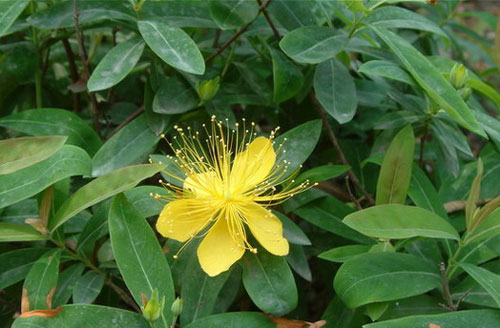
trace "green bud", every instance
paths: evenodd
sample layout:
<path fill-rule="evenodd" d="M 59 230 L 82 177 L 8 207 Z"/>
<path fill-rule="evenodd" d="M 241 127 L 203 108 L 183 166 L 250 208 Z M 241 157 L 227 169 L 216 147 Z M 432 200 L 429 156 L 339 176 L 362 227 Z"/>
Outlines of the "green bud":
<path fill-rule="evenodd" d="M 158 319 L 163 311 L 165 303 L 165 297 L 164 295 L 160 301 L 159 299 L 158 290 L 154 289 L 150 299 L 147 302 L 145 306 L 140 308 L 142 309 L 144 318 L 149 321 L 152 322 Z"/>
<path fill-rule="evenodd" d="M 471 88 L 467 87 L 465 87 L 461 89 L 460 88 L 459 93 L 460 95 L 464 101 L 468 101 L 468 100 L 470 97 L 472 92 Z"/>
<path fill-rule="evenodd" d="M 456 89 L 460 89 L 464 87 L 466 81 L 468 76 L 468 71 L 466 67 L 462 64 L 455 64 L 450 73 L 450 81 L 452 84 Z"/>
<path fill-rule="evenodd" d="M 211 99 L 215 96 L 218 91 L 220 78 L 218 76 L 214 78 L 214 79 L 202 81 L 199 84 L 198 89 L 198 93 L 202 104 Z"/>
<path fill-rule="evenodd" d="M 182 311 L 183 307 L 183 301 L 181 298 L 177 297 L 173 303 L 171 307 L 171 310 L 174 317 L 176 317 L 180 315 Z"/>

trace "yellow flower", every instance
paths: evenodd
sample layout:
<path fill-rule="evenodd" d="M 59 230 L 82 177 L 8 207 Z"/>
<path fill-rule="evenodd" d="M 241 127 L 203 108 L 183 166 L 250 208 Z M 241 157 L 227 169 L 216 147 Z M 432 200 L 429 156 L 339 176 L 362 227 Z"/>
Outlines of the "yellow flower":
<path fill-rule="evenodd" d="M 250 231 L 261 246 L 274 255 L 283 256 L 289 253 L 289 243 L 283 236 L 282 223 L 267 207 L 283 202 L 295 194 L 308 188 L 308 181 L 296 186 L 286 177 L 289 162 L 277 158 L 282 146 L 274 147 L 274 139 L 277 129 L 272 131 L 269 138 L 256 136 L 254 122 L 247 129 L 244 119 L 241 127 L 237 122 L 235 131 L 225 127 L 213 115 L 210 126 L 203 125 L 204 133 L 194 132 L 189 128 L 185 129 L 174 126 L 178 133 L 169 144 L 176 155 L 169 157 L 176 166 L 175 170 L 167 170 L 167 174 L 183 183 L 182 187 L 159 181 L 166 187 L 174 191 L 168 196 L 153 195 L 156 199 L 163 198 L 169 201 L 164 207 L 156 224 L 157 231 L 164 237 L 187 243 L 195 238 L 203 238 L 197 250 L 197 255 L 202 268 L 209 276 L 215 276 L 227 270 L 242 257 L 246 250 L 257 253 L 258 249 L 250 244 L 247 236 Z M 277 187 L 285 182 L 290 182 L 279 191 Z M 180 176 L 176 171 L 182 172 L 184 177 Z"/>

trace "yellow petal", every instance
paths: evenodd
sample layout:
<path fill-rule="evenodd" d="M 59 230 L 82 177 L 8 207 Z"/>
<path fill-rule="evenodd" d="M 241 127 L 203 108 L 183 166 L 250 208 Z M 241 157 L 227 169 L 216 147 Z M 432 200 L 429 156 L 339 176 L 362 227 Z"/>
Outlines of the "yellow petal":
<path fill-rule="evenodd" d="M 282 256 L 287 255 L 289 251 L 289 245 L 287 240 L 283 236 L 283 231 L 282 222 L 273 214 L 268 210 L 261 206 L 255 203 L 244 206 L 239 212 L 245 217 L 249 228 L 256 239 L 266 250 L 275 255 Z"/>
<path fill-rule="evenodd" d="M 156 224 L 156 228 L 160 234 L 167 238 L 171 238 L 183 242 L 187 241 L 189 239 L 195 234 L 199 232 L 208 224 L 215 213 L 215 210 L 204 201 L 197 199 L 181 199 L 170 202 L 166 205 L 161 212 Z"/>
<path fill-rule="evenodd" d="M 218 176 L 215 172 L 211 171 L 209 172 L 197 173 L 189 175 L 185 180 L 183 188 L 190 191 L 194 193 L 196 197 L 207 197 L 216 195 L 222 193 L 222 184 Z"/>
<path fill-rule="evenodd" d="M 264 181 L 268 176 L 274 166 L 276 158 L 272 142 L 268 138 L 262 137 L 258 137 L 249 144 L 246 150 L 236 155 L 236 156 L 231 169 L 231 188 L 233 193 L 243 192 L 251 188 Z"/>
<path fill-rule="evenodd" d="M 215 276 L 229 269 L 234 263 L 242 257 L 245 251 L 241 238 L 237 239 L 231 236 L 226 218 L 221 217 L 210 229 L 207 235 L 203 240 L 198 248 L 197 253 L 200 264 L 203 270 L 210 276 Z"/>

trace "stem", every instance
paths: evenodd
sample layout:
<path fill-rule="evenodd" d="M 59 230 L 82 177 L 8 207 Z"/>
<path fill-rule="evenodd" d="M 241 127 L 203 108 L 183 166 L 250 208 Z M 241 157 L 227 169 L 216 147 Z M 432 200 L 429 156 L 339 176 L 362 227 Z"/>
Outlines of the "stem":
<path fill-rule="evenodd" d="M 65 38 L 60 41 L 64 44 L 63 45 L 68 61 L 68 64 L 72 83 L 74 83 L 78 82 L 79 78 L 78 72 L 77 70 L 75 58 L 69 42 L 67 38 Z M 81 108 L 80 97 L 78 93 L 73 93 L 72 98 L 73 96 L 73 110 L 77 112 L 81 112 Z"/>
<path fill-rule="evenodd" d="M 278 41 L 281 40 L 281 36 L 280 36 L 279 32 L 274 24 L 271 19 L 265 7 L 262 10 L 262 14 L 263 14 L 268 24 L 273 32 L 274 36 Z M 262 1 L 262 0 L 257 0 L 258 3 L 261 8 L 263 4 Z"/>
<path fill-rule="evenodd" d="M 32 40 L 35 47 L 38 52 L 38 56 L 40 57 L 38 61 L 37 69 L 35 73 L 35 108 L 41 108 L 43 103 L 42 94 L 42 82 L 41 59 L 41 53 L 39 45 L 39 41 L 38 32 L 36 28 L 32 26 Z M 33 14 L 36 10 L 36 2 L 31 2 L 31 11 Z"/>
<path fill-rule="evenodd" d="M 429 132 L 428 126 L 426 125 L 425 127 L 425 131 L 423 135 L 420 140 L 419 160 L 419 164 L 420 168 L 424 169 L 424 148 L 426 140 L 428 136 Z"/>
<path fill-rule="evenodd" d="M 446 269 L 446 278 L 450 280 L 453 275 L 453 274 L 456 270 L 458 268 L 456 264 L 456 260 L 458 257 L 458 256 L 464 245 L 464 243 L 460 240 L 458 244 L 458 247 L 452 257 L 450 257 L 448 261 L 448 265 Z"/>
<path fill-rule="evenodd" d="M 144 108 L 142 107 L 133 113 L 118 125 L 107 137 L 108 140 L 110 138 L 115 134 L 122 128 L 137 117 L 144 112 Z"/>
<path fill-rule="evenodd" d="M 175 328 L 178 317 L 176 316 L 174 316 L 172 321 L 171 328 Z"/>
<path fill-rule="evenodd" d="M 450 290 L 446 272 L 447 270 L 445 265 L 443 261 L 440 264 L 440 269 L 442 281 L 443 295 L 445 300 L 447 304 L 447 308 L 453 311 L 456 311 L 456 308 L 453 302 Z"/>

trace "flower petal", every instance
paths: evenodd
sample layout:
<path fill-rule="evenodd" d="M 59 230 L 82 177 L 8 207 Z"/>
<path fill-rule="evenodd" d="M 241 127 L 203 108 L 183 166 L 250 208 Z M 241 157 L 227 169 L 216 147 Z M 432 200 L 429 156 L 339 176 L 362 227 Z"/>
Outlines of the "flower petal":
<path fill-rule="evenodd" d="M 236 193 L 245 191 L 264 181 L 271 171 L 275 164 L 276 158 L 272 142 L 268 138 L 262 137 L 258 137 L 249 144 L 246 150 L 237 154 L 232 165 L 230 179 L 231 177 L 231 182 L 232 192 Z"/>
<path fill-rule="evenodd" d="M 266 250 L 275 255 L 282 256 L 287 255 L 289 251 L 289 245 L 287 240 L 283 236 L 283 231 L 282 222 L 273 214 L 268 210 L 261 206 L 255 203 L 247 205 L 245 205 L 240 211 L 245 218 L 249 228 L 256 239 Z"/>
<path fill-rule="evenodd" d="M 245 251 L 243 240 L 234 239 L 229 230 L 227 218 L 221 217 L 210 229 L 207 235 L 203 240 L 198 248 L 197 253 L 200 264 L 203 270 L 210 276 L 215 276 L 227 270 L 238 260 L 242 257 Z"/>
<path fill-rule="evenodd" d="M 184 181 L 184 190 L 188 190 L 194 193 L 196 197 L 207 197 L 216 195 L 222 193 L 222 184 L 216 172 L 211 171 L 205 172 L 192 174 L 187 177 Z"/>
<path fill-rule="evenodd" d="M 216 210 L 205 201 L 198 199 L 181 199 L 179 200 L 175 200 L 165 205 L 156 223 L 156 228 L 160 234 L 167 238 L 171 238 L 184 243 L 194 235 L 202 230 L 206 225 L 210 223 L 210 219 L 214 216 Z"/>

